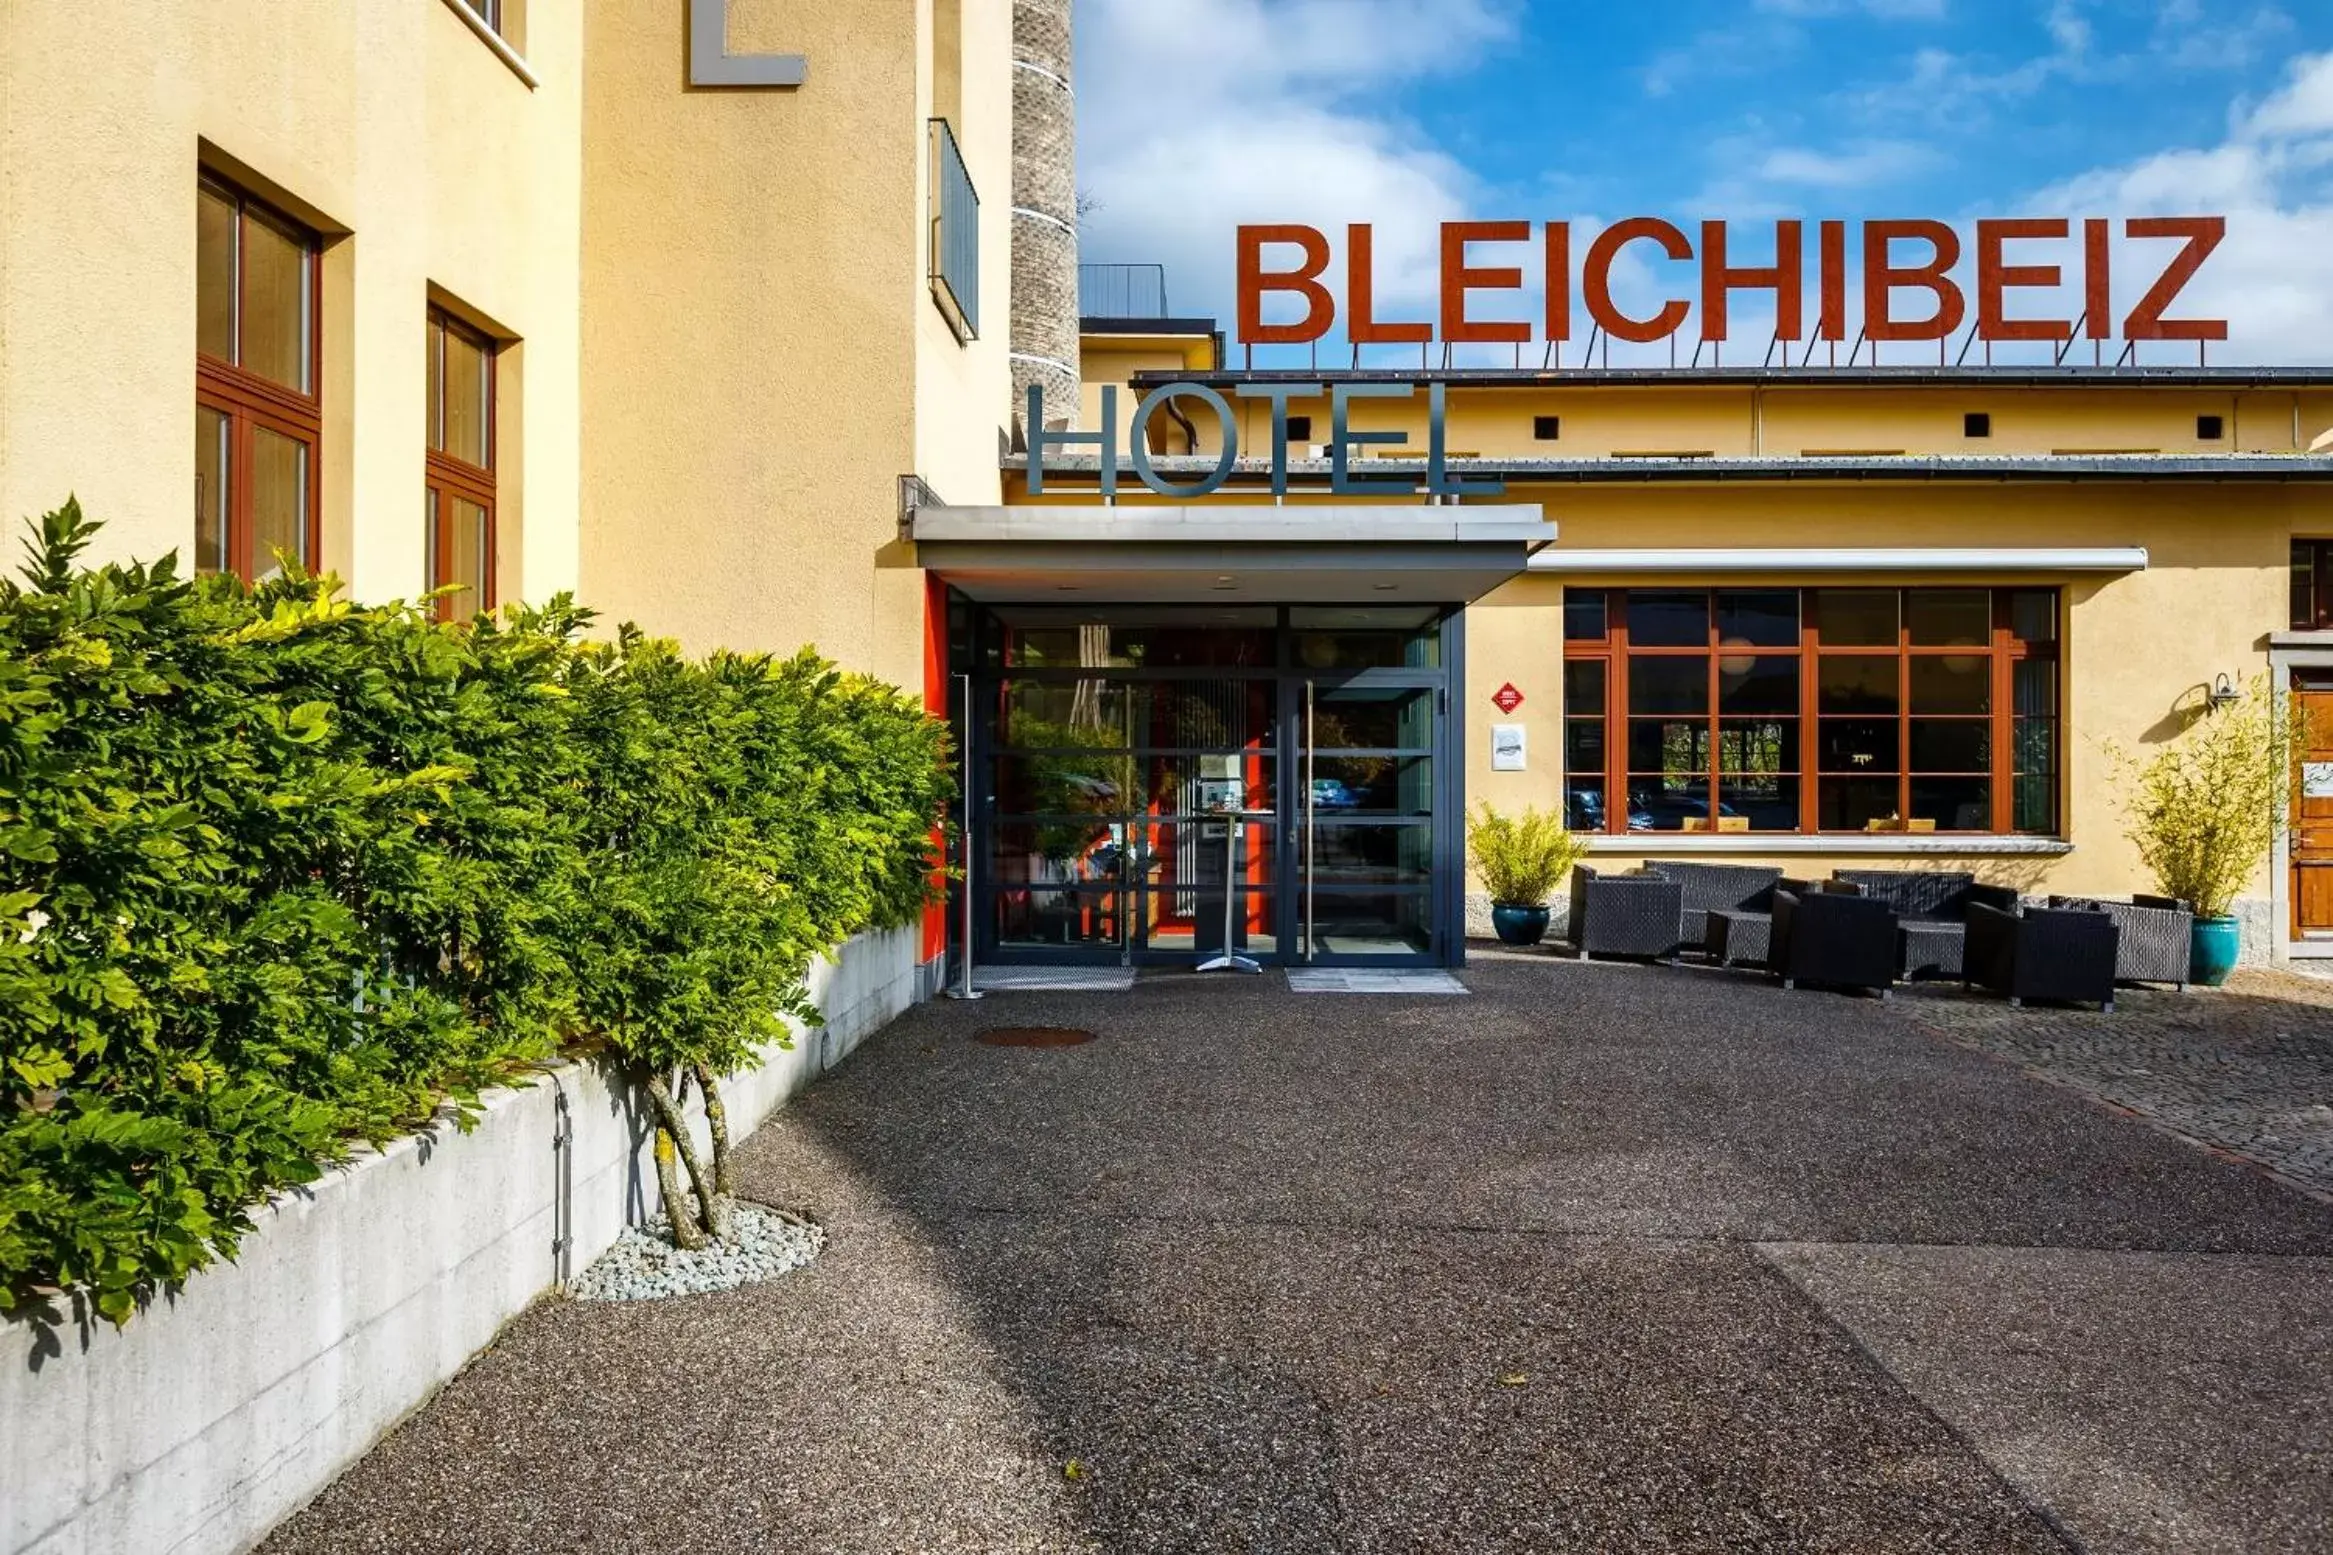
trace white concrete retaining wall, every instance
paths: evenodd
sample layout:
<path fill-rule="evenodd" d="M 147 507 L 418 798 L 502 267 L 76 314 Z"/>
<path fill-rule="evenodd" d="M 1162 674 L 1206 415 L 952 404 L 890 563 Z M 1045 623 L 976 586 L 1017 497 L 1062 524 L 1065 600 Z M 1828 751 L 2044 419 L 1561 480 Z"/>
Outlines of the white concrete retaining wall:
<path fill-rule="evenodd" d="M 193 1555 L 247 1550 L 446 1382 L 510 1320 L 658 1207 L 647 1133 L 625 1094 L 599 1066 L 568 1064 L 523 1089 L 492 1094 L 476 1130 L 404 1139 L 262 1209 L 236 1263 L 207 1269 L 118 1332 L 100 1319 L 56 1331 L 62 1348 L 42 1355 L 34 1329 L 17 1322 L 0 1331 L 0 1550 L 9 1555 Z M 733 1127 L 741 1136 L 936 985 L 936 969 L 919 967 L 916 930 L 857 939 L 812 981 L 827 1024 L 724 1089 Z M 564 1206 L 571 1244 L 564 1258 L 554 1248 Z M 563 1100 L 572 1142 L 561 1149 Z"/>

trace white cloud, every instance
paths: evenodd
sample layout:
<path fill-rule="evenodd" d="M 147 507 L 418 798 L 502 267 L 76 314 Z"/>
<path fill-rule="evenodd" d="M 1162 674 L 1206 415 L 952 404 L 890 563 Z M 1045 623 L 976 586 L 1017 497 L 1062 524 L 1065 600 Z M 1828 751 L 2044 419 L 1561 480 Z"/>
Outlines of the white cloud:
<path fill-rule="evenodd" d="M 2255 107 L 2236 106 L 2228 137 L 2217 146 L 2177 149 L 2077 176 L 2035 194 L 2028 207 L 2059 215 L 2226 215 L 2227 237 L 2178 304 L 2178 315 L 2226 318 L 2231 338 L 2212 348 L 2213 361 L 2226 363 L 2309 364 L 2333 362 L 2333 270 L 2324 261 L 2333 250 L 2333 52 L 2292 60 L 2283 87 Z M 2124 309 L 2158 271 L 2168 244 L 2123 244 L 2116 255 L 2117 306 Z"/>
<path fill-rule="evenodd" d="M 1348 222 L 1376 223 L 1379 316 L 1424 317 L 1437 294 L 1438 224 L 1465 216 L 1481 194 L 1477 178 L 1421 131 L 1378 105 L 1382 93 L 1405 82 L 1463 69 L 1514 32 L 1505 0 L 1191 0 L 1165 7 L 1146 0 L 1089 0 L 1079 9 L 1080 186 L 1098 202 L 1081 237 L 1088 261 L 1164 263 L 1175 311 L 1228 314 L 1233 291 L 1234 229 L 1243 222 L 1300 222 L 1320 227 L 1339 242 Z"/>
<path fill-rule="evenodd" d="M 1802 147 L 1775 148 L 1756 163 L 1754 178 L 1767 183 L 1827 190 L 1842 190 L 1874 187 L 1915 174 L 1933 165 L 1938 155 L 1932 148 L 1905 141 L 1868 141 L 1845 150 L 1828 152 Z"/>

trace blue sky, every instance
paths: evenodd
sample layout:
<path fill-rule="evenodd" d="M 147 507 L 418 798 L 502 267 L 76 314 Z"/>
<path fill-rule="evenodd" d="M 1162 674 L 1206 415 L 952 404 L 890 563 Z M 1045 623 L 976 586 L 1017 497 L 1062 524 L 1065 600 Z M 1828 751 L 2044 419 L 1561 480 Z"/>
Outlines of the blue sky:
<path fill-rule="evenodd" d="M 1177 310 L 1228 314 L 1234 227 L 1242 221 L 1377 222 L 1382 294 L 1394 302 L 1430 298 L 1437 224 L 1459 218 L 1569 219 L 1587 229 L 1632 214 L 1745 221 L 1896 216 L 2227 214 L 2231 232 L 2181 310 L 2231 319 L 2213 361 L 2333 362 L 2333 0 L 1645 0 L 1622 6 L 1534 0 L 1080 0 L 1081 185 L 1095 203 L 1084 238 L 1088 260 L 1167 262 Z M 1659 281 L 1649 263 L 1621 280 L 1622 293 Z"/>

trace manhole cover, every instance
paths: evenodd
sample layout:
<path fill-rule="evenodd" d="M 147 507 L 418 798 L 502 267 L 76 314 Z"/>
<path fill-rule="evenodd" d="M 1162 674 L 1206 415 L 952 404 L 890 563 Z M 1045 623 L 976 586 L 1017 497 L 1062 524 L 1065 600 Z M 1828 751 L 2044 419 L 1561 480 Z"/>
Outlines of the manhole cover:
<path fill-rule="evenodd" d="M 983 1044 L 1004 1047 L 1037 1048 L 1057 1048 L 1081 1045 L 1095 1040 L 1097 1034 L 1088 1030 L 1054 1027 L 997 1027 L 982 1031 L 977 1040 Z"/>

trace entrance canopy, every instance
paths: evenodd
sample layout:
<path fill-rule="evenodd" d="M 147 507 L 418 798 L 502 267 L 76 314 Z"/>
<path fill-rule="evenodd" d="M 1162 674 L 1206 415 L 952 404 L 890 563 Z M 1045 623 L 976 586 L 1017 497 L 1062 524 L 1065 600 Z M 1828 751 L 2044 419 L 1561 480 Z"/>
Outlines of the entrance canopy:
<path fill-rule="evenodd" d="M 987 603 L 1106 601 L 1122 603 L 1355 602 L 1466 604 L 1524 572 L 1533 553 L 1556 540 L 1556 526 L 1537 504 L 1444 506 L 1313 503 L 1274 505 L 1215 502 L 1201 505 L 1043 505 L 915 508 L 909 524 L 920 563 L 972 598 Z"/>

